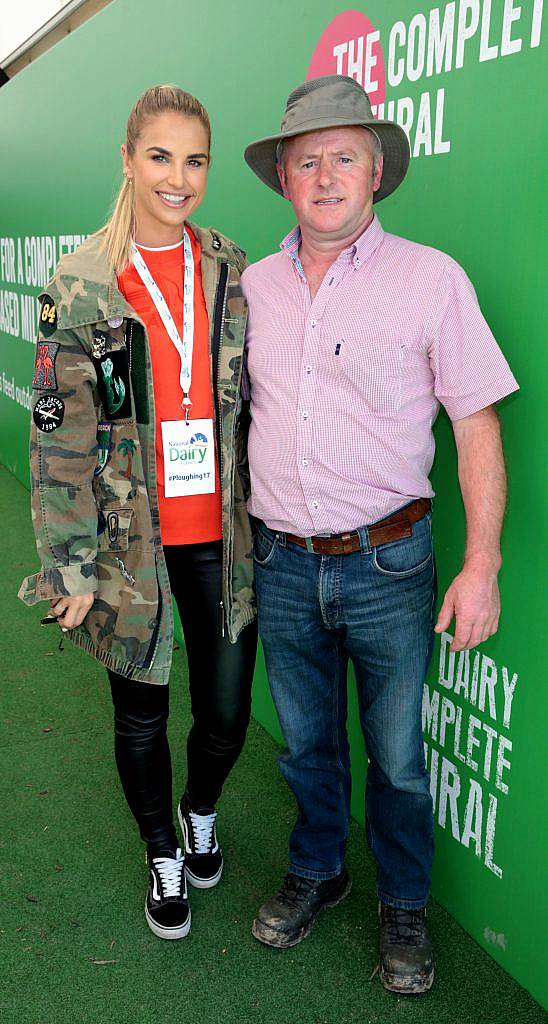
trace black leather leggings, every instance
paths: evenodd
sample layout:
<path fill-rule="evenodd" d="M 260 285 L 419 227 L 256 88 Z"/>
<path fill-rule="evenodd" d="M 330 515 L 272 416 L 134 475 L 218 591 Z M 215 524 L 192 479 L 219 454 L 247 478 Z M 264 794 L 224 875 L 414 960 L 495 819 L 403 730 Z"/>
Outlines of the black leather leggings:
<path fill-rule="evenodd" d="M 187 790 L 193 807 L 213 807 L 220 796 L 224 782 L 241 752 L 250 716 L 251 688 L 256 655 L 257 633 L 255 622 L 246 627 L 234 645 L 222 634 L 221 602 L 221 573 L 222 545 L 221 541 L 194 545 L 164 547 L 171 588 L 182 622 L 189 669 L 189 682 L 193 723 L 187 741 Z M 171 760 L 167 736 L 167 722 L 169 710 L 169 687 L 133 681 L 109 671 L 114 706 L 116 764 L 127 801 L 150 853 L 157 855 L 173 851 L 179 845 L 173 825 Z"/>

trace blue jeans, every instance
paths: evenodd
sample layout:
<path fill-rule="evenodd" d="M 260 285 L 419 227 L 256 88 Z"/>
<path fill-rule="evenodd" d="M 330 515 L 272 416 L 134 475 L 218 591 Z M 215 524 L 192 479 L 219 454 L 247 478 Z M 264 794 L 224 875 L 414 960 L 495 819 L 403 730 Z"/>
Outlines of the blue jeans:
<path fill-rule="evenodd" d="M 356 678 L 361 723 L 369 761 L 366 789 L 366 836 L 378 867 L 377 883 L 379 899 L 396 907 L 421 908 L 428 900 L 433 854 L 433 812 L 421 730 L 422 689 L 432 651 L 435 592 L 435 571 L 431 532 L 431 513 L 413 525 L 412 537 L 373 548 L 369 544 L 367 527 L 360 528 L 361 549 L 353 554 L 320 556 L 286 540 L 286 535 L 259 524 L 255 535 L 254 552 L 260 632 L 271 690 L 287 746 L 279 760 L 280 771 L 297 799 L 298 817 L 290 839 L 290 870 L 309 879 L 331 879 L 343 869 L 348 832 L 351 782 L 347 731 L 347 660 L 352 659 Z"/>

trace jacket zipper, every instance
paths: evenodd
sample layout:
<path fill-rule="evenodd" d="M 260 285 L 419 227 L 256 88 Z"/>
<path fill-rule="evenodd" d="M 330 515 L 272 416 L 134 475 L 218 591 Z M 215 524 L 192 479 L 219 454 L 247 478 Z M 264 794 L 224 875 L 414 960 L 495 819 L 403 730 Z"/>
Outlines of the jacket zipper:
<path fill-rule="evenodd" d="M 145 660 L 142 666 L 144 670 L 148 670 L 152 669 L 155 659 L 159 643 L 159 636 L 162 613 L 163 603 L 161 588 L 159 579 L 156 571 L 158 590 L 158 610 L 156 623 L 153 632 Z"/>
<path fill-rule="evenodd" d="M 229 322 L 238 322 L 226 316 L 228 266 L 227 264 L 222 264 L 221 270 L 226 266 L 226 272 L 224 282 L 224 292 L 221 315 L 218 351 L 220 355 L 220 350 L 225 324 Z M 237 393 L 230 440 L 230 447 L 234 453 L 234 440 L 237 417 L 237 406 L 243 362 L 243 355 L 240 367 L 240 372 L 237 384 Z M 229 573 L 228 560 L 226 556 L 225 537 L 223 531 L 223 577 L 226 570 L 226 587 L 229 598 L 231 597 L 231 581 Z M 218 365 L 217 370 L 217 388 L 218 422 L 220 423 L 221 414 L 220 391 L 220 371 Z M 220 601 L 222 621 L 222 636 L 225 637 L 225 618 L 223 600 Z M 220 472 L 222 480 L 222 452 L 219 439 L 220 461 Z"/>
<path fill-rule="evenodd" d="M 221 416 L 220 391 L 220 352 L 225 320 L 227 296 L 228 263 L 221 263 L 214 316 L 213 353 L 213 373 L 217 411 L 216 424 L 216 433 L 219 462 L 219 477 L 222 503 L 223 460 L 221 438 L 221 428 L 220 424 Z M 222 565 L 222 577 L 223 583 L 227 561 L 226 540 L 224 529 L 222 535 L 223 554 Z M 225 637 L 225 612 L 222 587 L 220 606 L 221 620 L 221 636 Z"/>
<path fill-rule="evenodd" d="M 129 335 L 127 345 L 128 353 L 129 371 L 130 379 L 131 381 L 132 358 L 132 343 L 134 322 L 131 318 L 129 321 Z"/>
<path fill-rule="evenodd" d="M 163 602 L 161 586 L 156 567 L 156 575 L 158 591 L 158 603 L 157 618 L 144 662 L 142 666 L 143 670 L 149 670 L 153 667 L 159 644 L 160 625 L 162 616 Z M 130 379 L 131 381 L 132 359 L 132 345 L 134 325 L 133 319 L 129 318 L 129 335 L 127 341 L 128 358 Z"/>

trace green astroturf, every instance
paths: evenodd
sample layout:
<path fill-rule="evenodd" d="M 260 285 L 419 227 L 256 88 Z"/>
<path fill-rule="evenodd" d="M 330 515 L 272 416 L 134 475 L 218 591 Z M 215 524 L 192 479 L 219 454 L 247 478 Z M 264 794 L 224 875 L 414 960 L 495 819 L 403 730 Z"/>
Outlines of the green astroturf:
<path fill-rule="evenodd" d="M 43 606 L 27 609 L 15 598 L 21 577 L 37 568 L 26 490 L 0 466 L 2 540 L 0 560 L 2 658 L 0 848 L 1 952 L 0 1019 L 3 1024 L 60 1024 L 66 1022 L 158 1024 L 382 1024 L 399 1021 L 444 1024 L 541 1024 L 546 1015 L 523 989 L 498 967 L 439 906 L 433 903 L 428 914 L 438 962 L 435 987 L 427 996 L 398 998 L 382 990 L 377 977 L 371 978 L 376 962 L 376 911 L 373 863 L 366 852 L 362 830 L 352 823 L 347 861 L 355 886 L 343 904 L 322 914 L 311 936 L 292 951 L 274 951 L 253 940 L 249 929 L 255 909 L 274 890 L 286 868 L 286 840 L 294 815 L 293 800 L 277 772 L 275 742 L 252 721 L 245 750 L 229 781 L 220 807 L 219 832 L 225 856 L 225 874 L 215 891 L 190 890 L 193 921 L 190 937 L 177 942 L 162 942 L 147 929 L 143 913 L 146 878 L 142 846 L 122 796 L 112 756 L 111 711 L 104 669 L 68 643 L 59 653 L 57 627 L 39 627 Z M 170 727 L 176 800 L 184 783 L 184 742 L 189 723 L 184 652 L 175 651 Z"/>

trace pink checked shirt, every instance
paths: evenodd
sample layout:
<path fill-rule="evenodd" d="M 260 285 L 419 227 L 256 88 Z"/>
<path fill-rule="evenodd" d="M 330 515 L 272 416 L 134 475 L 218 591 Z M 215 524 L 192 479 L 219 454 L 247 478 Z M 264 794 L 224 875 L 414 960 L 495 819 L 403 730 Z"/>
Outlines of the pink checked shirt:
<path fill-rule="evenodd" d="M 270 527 L 304 536 L 348 531 L 383 518 L 410 500 L 434 495 L 428 478 L 434 455 L 433 425 L 441 401 L 452 420 L 467 417 L 519 388 L 480 310 L 473 287 L 461 267 L 442 252 L 384 232 L 376 215 L 361 237 L 331 265 L 313 301 L 299 257 L 300 233 L 298 226 L 283 242 L 280 251 L 247 268 L 241 281 L 250 308 L 246 350 L 252 410 L 249 444 L 252 495 L 247 508 Z"/>

